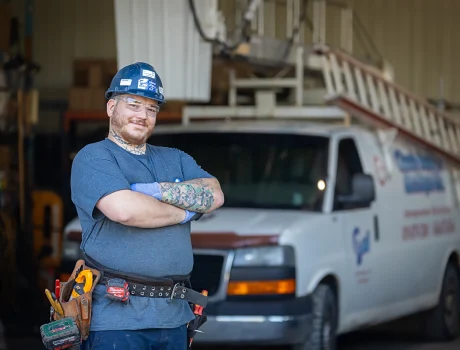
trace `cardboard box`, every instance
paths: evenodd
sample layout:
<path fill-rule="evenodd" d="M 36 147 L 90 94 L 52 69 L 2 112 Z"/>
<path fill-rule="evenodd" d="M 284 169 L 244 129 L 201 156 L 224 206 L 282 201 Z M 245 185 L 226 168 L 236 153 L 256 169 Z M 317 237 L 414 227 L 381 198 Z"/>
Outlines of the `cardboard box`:
<path fill-rule="evenodd" d="M 73 86 L 84 87 L 101 87 L 108 88 L 113 77 L 117 72 L 117 63 L 116 59 L 75 59 L 73 65 Z"/>
<path fill-rule="evenodd" d="M 98 65 L 94 65 L 89 68 L 88 73 L 88 86 L 91 87 L 101 87 L 103 84 L 103 80 L 102 67 Z"/>
<path fill-rule="evenodd" d="M 95 87 L 71 87 L 69 95 L 69 109 L 76 111 L 105 111 L 107 101 L 104 95 L 106 90 L 105 88 Z"/>

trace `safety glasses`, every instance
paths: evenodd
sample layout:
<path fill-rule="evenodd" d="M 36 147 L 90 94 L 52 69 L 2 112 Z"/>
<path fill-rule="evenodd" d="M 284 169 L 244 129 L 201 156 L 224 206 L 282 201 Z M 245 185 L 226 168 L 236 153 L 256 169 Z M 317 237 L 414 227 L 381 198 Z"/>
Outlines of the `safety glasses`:
<path fill-rule="evenodd" d="M 158 105 L 151 105 L 145 104 L 133 98 L 126 96 L 117 96 L 113 99 L 120 100 L 121 100 L 125 102 L 128 109 L 133 111 L 136 112 L 142 112 L 143 109 L 145 109 L 147 116 L 152 117 L 156 117 L 160 109 Z"/>

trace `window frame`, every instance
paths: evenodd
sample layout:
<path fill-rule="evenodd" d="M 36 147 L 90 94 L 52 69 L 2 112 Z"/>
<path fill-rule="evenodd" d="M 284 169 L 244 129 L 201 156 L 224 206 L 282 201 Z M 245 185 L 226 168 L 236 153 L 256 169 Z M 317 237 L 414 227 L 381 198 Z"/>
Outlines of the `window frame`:
<path fill-rule="evenodd" d="M 349 134 L 342 134 L 331 138 L 330 152 L 329 157 L 329 173 L 327 187 L 328 185 L 326 196 L 324 203 L 324 213 L 337 213 L 346 212 L 352 210 L 361 210 L 370 209 L 370 206 L 357 206 L 341 209 L 337 209 L 335 206 L 336 191 L 337 185 L 338 165 L 340 150 L 340 148 L 342 141 L 351 140 L 355 147 L 362 173 L 366 174 L 366 163 L 364 158 L 360 149 L 360 144 L 355 135 Z"/>

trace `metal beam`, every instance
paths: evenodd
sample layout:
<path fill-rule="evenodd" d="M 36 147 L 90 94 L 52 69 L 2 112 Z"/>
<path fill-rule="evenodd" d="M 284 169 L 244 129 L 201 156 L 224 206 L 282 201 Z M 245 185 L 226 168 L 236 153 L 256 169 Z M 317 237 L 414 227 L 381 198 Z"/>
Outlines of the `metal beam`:
<path fill-rule="evenodd" d="M 339 108 L 331 106 L 304 106 L 300 107 L 294 106 L 279 106 L 275 107 L 270 115 L 260 113 L 256 106 L 241 106 L 235 107 L 223 106 L 206 106 L 202 107 L 198 106 L 184 106 L 182 116 L 182 124 L 187 127 L 193 119 L 212 119 L 253 118 L 271 120 L 278 119 L 282 120 L 291 119 L 295 120 L 302 119 L 331 121 L 332 120 L 345 120 L 348 114 Z"/>

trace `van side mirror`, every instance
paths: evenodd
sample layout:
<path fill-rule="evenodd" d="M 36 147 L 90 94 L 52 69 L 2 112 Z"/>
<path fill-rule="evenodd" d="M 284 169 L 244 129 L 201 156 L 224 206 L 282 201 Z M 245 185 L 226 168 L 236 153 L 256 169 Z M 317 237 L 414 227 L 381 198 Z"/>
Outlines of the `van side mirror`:
<path fill-rule="evenodd" d="M 337 198 L 339 202 L 346 204 L 354 204 L 367 206 L 371 204 L 375 199 L 375 189 L 374 180 L 372 176 L 367 174 L 362 173 L 358 173 L 353 176 L 352 181 L 352 191 L 351 195 L 342 195 Z"/>

